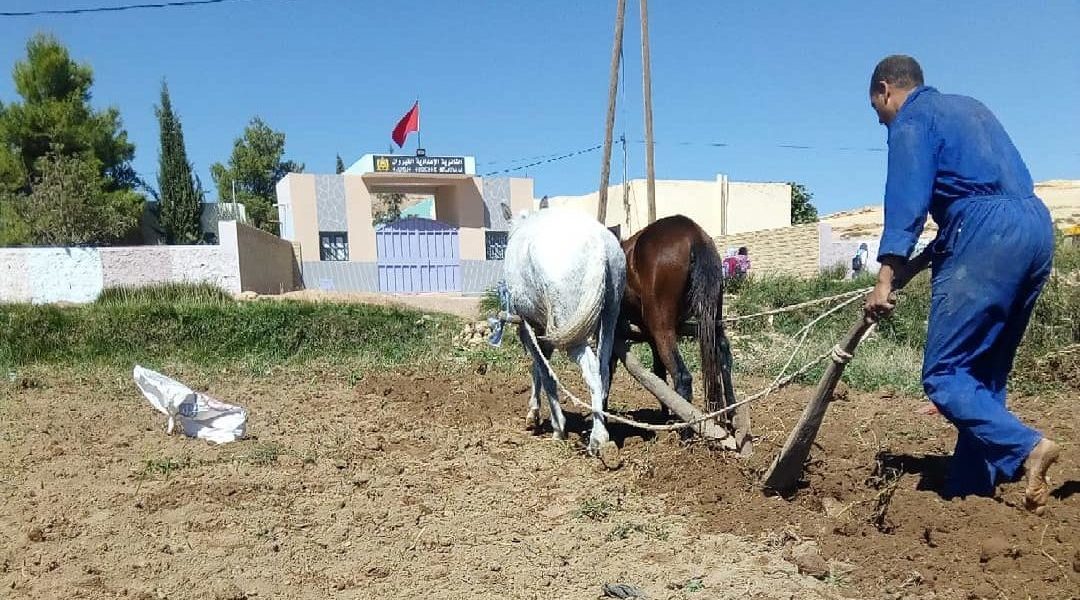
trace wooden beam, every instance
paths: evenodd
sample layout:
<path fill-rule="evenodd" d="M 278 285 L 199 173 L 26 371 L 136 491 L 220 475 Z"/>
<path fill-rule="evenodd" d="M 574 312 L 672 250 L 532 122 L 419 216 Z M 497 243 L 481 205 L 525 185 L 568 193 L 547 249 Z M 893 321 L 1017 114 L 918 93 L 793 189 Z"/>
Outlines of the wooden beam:
<path fill-rule="evenodd" d="M 643 367 L 629 349 L 628 344 L 618 351 L 617 355 L 631 375 L 644 387 L 681 419 L 687 422 L 694 421 L 701 418 L 703 413 L 676 393 L 673 389 L 655 375 Z M 735 449 L 735 440 L 726 429 L 714 420 L 700 422 L 690 428 L 707 439 L 722 440 L 723 447 L 727 449 Z"/>
<path fill-rule="evenodd" d="M 643 94 L 644 104 L 647 187 L 648 225 L 656 221 L 655 174 L 654 166 L 653 113 L 651 89 L 651 64 L 649 40 L 648 13 L 647 0 L 639 0 L 643 75 Z"/>

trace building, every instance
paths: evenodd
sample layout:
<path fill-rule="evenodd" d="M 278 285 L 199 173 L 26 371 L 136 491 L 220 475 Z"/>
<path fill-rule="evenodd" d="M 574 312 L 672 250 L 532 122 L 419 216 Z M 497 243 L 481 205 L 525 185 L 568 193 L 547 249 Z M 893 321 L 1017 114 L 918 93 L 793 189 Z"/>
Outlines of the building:
<path fill-rule="evenodd" d="M 290 173 L 276 185 L 281 236 L 299 246 L 304 286 L 315 289 L 399 293 L 441 292 L 484 293 L 500 280 L 508 227 L 500 206 L 505 203 L 514 213 L 542 206 L 534 197 L 532 179 L 476 176 L 473 156 L 420 156 L 367 154 L 340 175 Z M 790 226 L 791 191 L 789 184 L 734 182 L 721 175 L 714 181 L 656 181 L 657 217 L 683 213 L 698 222 L 713 237 Z M 647 218 L 645 181 L 635 180 L 628 182 L 625 207 L 622 185 L 610 186 L 607 225 L 624 238 L 643 227 Z M 385 194 L 401 194 L 407 200 L 400 221 L 375 225 L 378 208 L 384 204 Z M 547 205 L 573 207 L 595 215 L 598 193 L 581 196 L 556 196 L 547 199 Z"/>
<path fill-rule="evenodd" d="M 402 293 L 439 292 L 483 293 L 501 278 L 501 259 L 508 227 L 500 205 L 506 203 L 515 213 L 533 207 L 532 179 L 478 177 L 475 172 L 475 159 L 470 156 L 420 156 L 367 154 L 340 175 L 289 173 L 276 187 L 281 237 L 299 244 L 303 282 L 308 289 Z M 434 218 L 407 217 L 393 223 L 376 226 L 373 208 L 382 194 L 424 195 L 433 198 Z"/>
<path fill-rule="evenodd" d="M 791 225 L 791 185 L 784 183 L 731 181 L 723 173 L 714 180 L 656 180 L 655 185 L 656 218 L 679 214 L 691 218 L 713 237 L 717 237 L 761 230 L 787 227 Z M 648 224 L 646 180 L 636 179 L 622 185 L 609 186 L 606 225 L 618 228 L 625 239 Z M 547 198 L 549 206 L 574 207 L 595 216 L 599 202 L 599 192 L 595 192 L 580 196 L 554 196 Z"/>

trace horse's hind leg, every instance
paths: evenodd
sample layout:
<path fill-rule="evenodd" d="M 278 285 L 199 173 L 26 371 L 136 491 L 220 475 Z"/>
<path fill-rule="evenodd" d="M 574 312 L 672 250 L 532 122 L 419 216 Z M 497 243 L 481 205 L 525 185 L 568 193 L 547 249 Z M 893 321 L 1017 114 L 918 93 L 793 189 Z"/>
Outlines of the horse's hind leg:
<path fill-rule="evenodd" d="M 541 371 L 541 366 L 534 361 L 531 370 L 532 381 L 531 394 L 529 400 L 529 408 L 525 422 L 525 428 L 528 430 L 538 431 L 541 425 L 540 402 L 540 396 L 543 387 Z"/>
<path fill-rule="evenodd" d="M 588 445 L 589 452 L 593 454 L 597 453 L 603 444 L 609 441 L 609 435 L 605 426 L 603 412 L 605 407 L 606 397 L 604 386 L 605 378 L 601 371 L 600 362 L 587 343 L 570 349 L 570 355 L 578 364 L 581 369 L 583 377 L 590 391 L 593 424 Z"/>
<path fill-rule="evenodd" d="M 685 364 L 678 350 L 677 337 L 673 328 L 658 335 L 654 329 L 654 357 L 658 356 L 665 369 L 672 374 L 673 386 L 676 392 L 688 402 L 692 402 L 692 376 Z"/>
<path fill-rule="evenodd" d="M 654 375 L 662 381 L 667 381 L 668 372 L 663 362 L 655 343 L 650 343 L 650 347 L 652 354 L 652 371 Z"/>
<path fill-rule="evenodd" d="M 519 338 L 533 359 L 533 363 L 531 371 L 532 379 L 532 387 L 525 427 L 534 431 L 539 431 L 542 421 L 540 411 L 540 395 L 542 390 L 548 397 L 552 418 L 553 436 L 557 439 L 565 439 L 565 417 L 558 402 L 556 387 L 554 381 L 543 364 L 540 353 L 549 361 L 554 350 L 551 345 L 542 341 L 538 342 L 539 348 L 535 347 L 522 324 L 518 329 Z"/>
<path fill-rule="evenodd" d="M 667 383 L 667 376 L 668 372 L 666 368 L 655 343 L 650 341 L 650 347 L 652 354 L 652 373 L 663 382 Z M 670 411 L 666 404 L 660 403 L 661 411 L 661 416 L 666 420 L 670 415 Z"/>

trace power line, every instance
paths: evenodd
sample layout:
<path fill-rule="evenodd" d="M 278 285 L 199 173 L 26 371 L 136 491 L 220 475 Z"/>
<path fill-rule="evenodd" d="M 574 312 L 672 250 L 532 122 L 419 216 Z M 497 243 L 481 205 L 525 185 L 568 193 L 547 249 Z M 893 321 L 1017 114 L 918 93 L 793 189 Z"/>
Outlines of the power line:
<path fill-rule="evenodd" d="M 172 0 L 174 1 L 153 2 L 114 6 L 100 6 L 80 8 L 60 9 L 47 9 L 24 11 L 0 11 L 0 17 L 21 17 L 55 15 L 76 15 L 93 13 L 116 12 L 143 9 L 186 7 L 244 1 L 253 1 L 251 0 Z"/>
<path fill-rule="evenodd" d="M 839 146 L 820 146 L 801 144 L 762 144 L 762 146 L 770 148 L 778 148 L 794 150 L 836 151 L 853 152 L 884 152 L 888 149 L 881 147 L 861 147 Z M 710 147 L 722 148 L 735 147 L 749 147 L 757 144 L 731 144 L 723 142 L 684 141 L 672 142 L 653 141 L 654 145 L 668 145 Z M 632 141 L 637 144 L 644 144 L 645 140 L 636 139 Z"/>
<path fill-rule="evenodd" d="M 580 155 L 601 149 L 603 144 L 571 152 L 546 159 L 519 166 L 491 172 L 483 174 L 485 177 L 513 172 L 544 164 L 555 162 Z"/>

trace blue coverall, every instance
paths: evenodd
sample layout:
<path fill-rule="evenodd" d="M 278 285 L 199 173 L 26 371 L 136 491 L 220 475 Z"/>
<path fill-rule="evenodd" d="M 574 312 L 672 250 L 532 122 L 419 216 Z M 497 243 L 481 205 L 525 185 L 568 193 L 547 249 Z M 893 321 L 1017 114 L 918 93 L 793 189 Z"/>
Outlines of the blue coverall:
<path fill-rule="evenodd" d="M 888 172 L 885 195 L 885 222 L 878 260 L 889 255 L 909 258 L 929 212 L 940 229 L 932 245 L 932 297 L 923 369 L 923 386 L 928 397 L 959 430 L 944 496 L 993 495 L 996 484 L 1017 479 L 1025 459 L 1043 436 L 1023 423 L 1006 408 L 1006 380 L 1038 296 L 1050 273 L 1053 255 L 1053 225 L 1047 208 L 1034 194 L 1033 183 L 1027 167 L 1001 124 L 985 106 L 970 97 L 944 94 L 924 85 L 913 90 L 888 128 Z"/>

